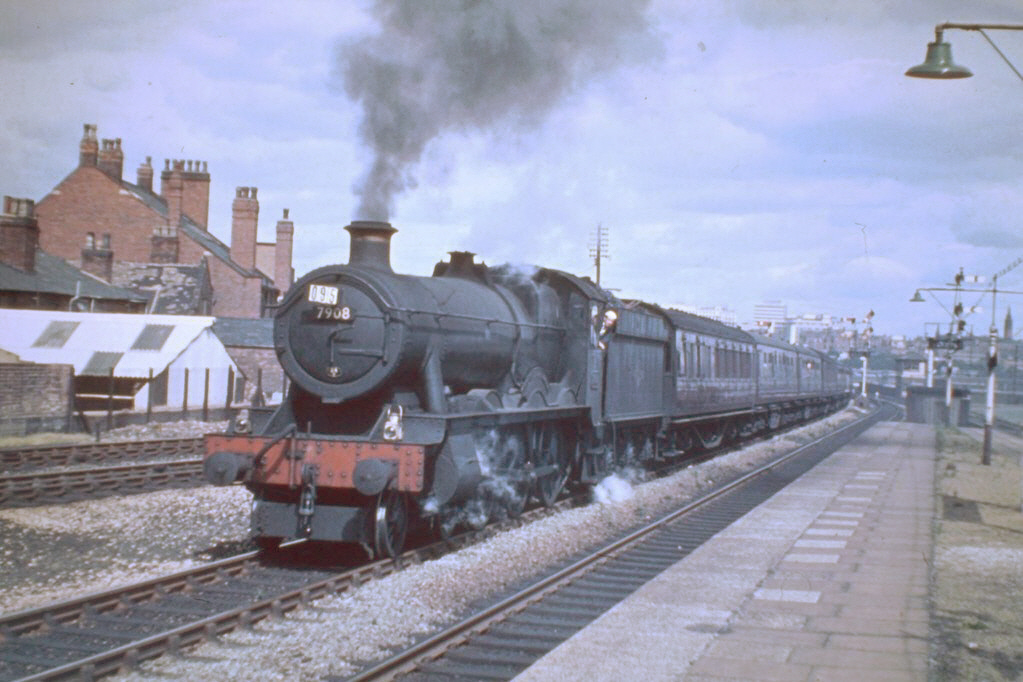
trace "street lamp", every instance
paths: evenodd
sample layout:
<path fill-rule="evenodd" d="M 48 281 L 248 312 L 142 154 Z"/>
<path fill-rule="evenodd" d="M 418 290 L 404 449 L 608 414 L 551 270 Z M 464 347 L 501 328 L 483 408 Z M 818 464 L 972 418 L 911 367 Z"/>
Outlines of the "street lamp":
<path fill-rule="evenodd" d="M 935 26 L 935 41 L 928 44 L 925 60 L 922 64 L 912 67 L 905 72 L 905 76 L 934 79 L 957 79 L 970 77 L 974 74 L 970 70 L 953 62 L 951 52 L 951 45 L 943 40 L 943 31 L 950 29 L 970 30 L 979 32 L 1019 78 L 1023 81 L 1023 76 L 993 42 L 984 30 L 1023 30 L 1023 24 L 974 24 L 946 22 Z"/>

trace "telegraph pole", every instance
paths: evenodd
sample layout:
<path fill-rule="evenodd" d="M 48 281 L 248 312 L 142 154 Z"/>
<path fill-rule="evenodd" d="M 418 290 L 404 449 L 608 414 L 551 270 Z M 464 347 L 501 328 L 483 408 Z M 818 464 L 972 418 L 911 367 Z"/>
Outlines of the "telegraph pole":
<path fill-rule="evenodd" d="M 599 287 L 601 280 L 601 261 L 610 257 L 607 252 L 608 250 L 608 229 L 598 224 L 591 239 L 590 250 L 590 256 L 594 259 L 596 278 L 596 283 Z"/>

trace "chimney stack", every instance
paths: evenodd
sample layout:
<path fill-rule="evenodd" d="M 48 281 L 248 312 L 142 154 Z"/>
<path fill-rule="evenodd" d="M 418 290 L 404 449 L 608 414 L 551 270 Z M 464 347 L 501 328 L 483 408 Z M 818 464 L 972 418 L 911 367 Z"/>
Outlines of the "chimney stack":
<path fill-rule="evenodd" d="M 244 268 L 251 270 L 255 268 L 255 262 L 258 216 L 259 208 L 256 187 L 238 187 L 232 206 L 232 227 L 230 253 L 232 259 Z"/>
<path fill-rule="evenodd" d="M 110 235 L 104 234 L 99 244 L 96 244 L 93 233 L 88 234 L 86 244 L 81 253 L 81 269 L 105 281 L 110 282 L 112 277 L 113 254 Z"/>
<path fill-rule="evenodd" d="M 181 197 L 180 212 L 187 216 L 195 223 L 205 230 L 208 226 L 210 176 L 207 169 L 207 162 L 195 160 L 174 160 L 165 160 L 165 168 L 161 175 L 161 195 L 168 199 L 168 183 L 172 182 L 180 186 Z M 172 178 L 173 173 L 177 173 L 177 177 Z"/>
<path fill-rule="evenodd" d="M 79 167 L 97 166 L 98 150 L 98 142 L 96 136 L 97 128 L 97 124 L 84 124 L 84 128 L 83 137 L 80 143 L 80 156 Z"/>
<path fill-rule="evenodd" d="M 174 159 L 173 166 L 168 158 L 165 162 L 165 168 L 161 175 L 161 194 L 167 202 L 167 229 L 176 232 L 183 212 L 183 184 L 182 174 L 184 163 Z"/>
<path fill-rule="evenodd" d="M 114 139 L 103 139 L 101 149 L 99 150 L 97 167 L 111 178 L 118 182 L 122 181 L 123 169 L 123 153 L 121 147 L 121 138 Z"/>
<path fill-rule="evenodd" d="M 176 229 L 168 227 L 155 227 L 151 239 L 150 263 L 173 264 L 179 263 L 179 241 Z"/>
<path fill-rule="evenodd" d="M 293 240 L 294 227 L 293 223 L 289 218 L 289 209 L 284 208 L 282 219 L 277 222 L 276 229 L 276 243 L 274 251 L 274 284 L 282 297 L 289 289 L 293 281 L 294 273 L 292 266 Z"/>
<path fill-rule="evenodd" d="M 39 241 L 39 228 L 34 212 L 34 201 L 30 199 L 16 198 L 4 195 L 2 213 L 0 213 L 0 262 L 24 272 L 34 272 L 35 256 Z"/>
<path fill-rule="evenodd" d="M 137 170 L 137 185 L 151 194 L 153 191 L 153 186 L 154 172 L 151 163 L 152 157 L 147 155 L 145 163 L 140 165 Z"/>

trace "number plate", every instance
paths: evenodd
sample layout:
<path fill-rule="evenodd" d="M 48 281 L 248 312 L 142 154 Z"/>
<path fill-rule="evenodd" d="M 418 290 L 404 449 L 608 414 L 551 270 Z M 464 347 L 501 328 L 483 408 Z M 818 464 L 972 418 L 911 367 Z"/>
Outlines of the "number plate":
<path fill-rule="evenodd" d="M 337 287 L 313 284 L 310 284 L 308 291 L 308 300 L 309 302 L 333 306 L 337 305 L 339 296 L 339 290 Z"/>
<path fill-rule="evenodd" d="M 352 309 L 348 306 L 333 307 L 327 306 L 317 305 L 315 319 L 319 321 L 337 321 L 350 322 L 353 318 Z"/>

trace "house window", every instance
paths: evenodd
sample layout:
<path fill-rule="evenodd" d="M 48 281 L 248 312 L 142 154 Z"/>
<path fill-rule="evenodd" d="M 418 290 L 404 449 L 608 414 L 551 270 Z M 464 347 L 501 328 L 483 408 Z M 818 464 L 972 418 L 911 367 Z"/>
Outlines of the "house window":
<path fill-rule="evenodd" d="M 86 237 L 85 244 L 87 249 L 95 249 L 95 234 L 92 232 L 87 232 Z"/>

